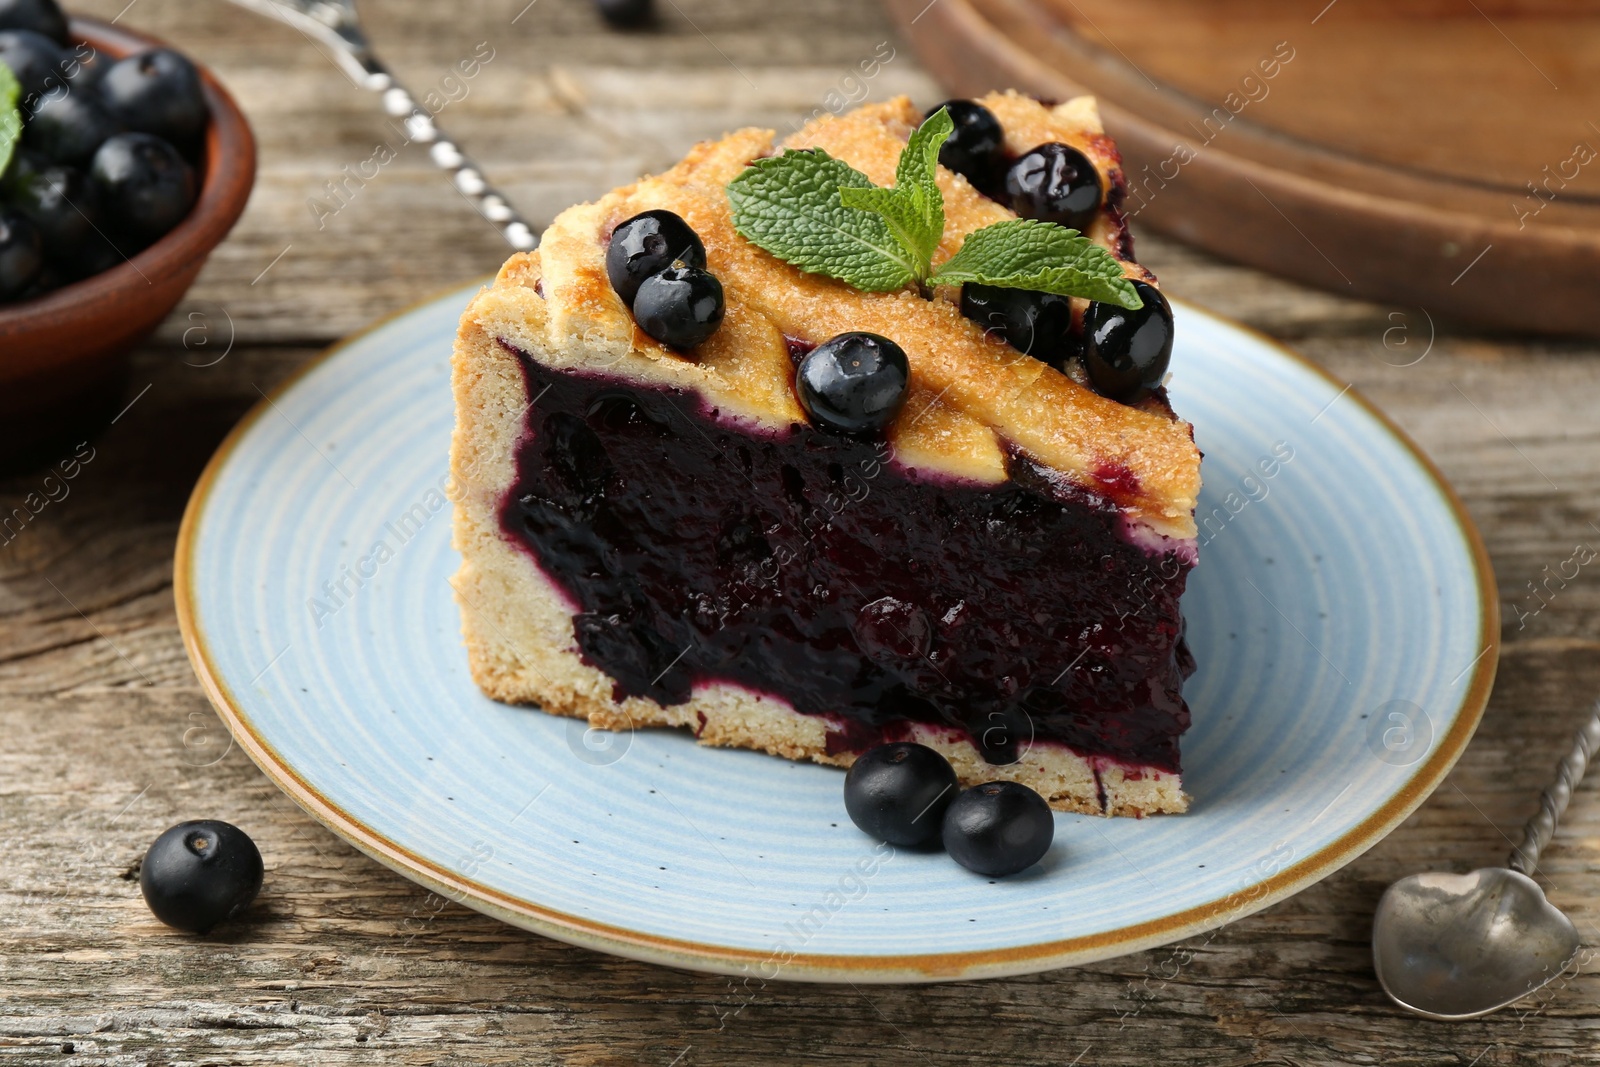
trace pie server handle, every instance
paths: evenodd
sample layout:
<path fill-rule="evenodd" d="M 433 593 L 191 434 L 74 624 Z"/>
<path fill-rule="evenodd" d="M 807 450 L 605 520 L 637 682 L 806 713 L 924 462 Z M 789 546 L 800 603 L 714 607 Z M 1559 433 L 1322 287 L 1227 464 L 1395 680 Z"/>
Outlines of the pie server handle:
<path fill-rule="evenodd" d="M 1600 701 L 1596 701 L 1588 720 L 1576 733 L 1572 747 L 1558 767 L 1556 781 L 1542 792 L 1539 811 L 1526 823 L 1523 842 L 1512 851 L 1507 866 L 1530 877 L 1536 868 L 1541 854 L 1553 835 L 1557 824 L 1567 807 L 1573 792 L 1585 773 L 1591 757 L 1600 745 Z"/>
<path fill-rule="evenodd" d="M 450 175 L 453 186 L 497 230 L 515 251 L 528 251 L 538 246 L 538 233 L 486 179 L 482 170 L 435 123 L 431 114 L 422 108 L 377 57 L 361 25 L 354 0 L 233 0 L 237 5 L 292 26 L 324 49 L 355 84 L 381 94 L 383 107 L 389 115 L 402 121 L 410 140 L 427 146 L 432 162 Z"/>

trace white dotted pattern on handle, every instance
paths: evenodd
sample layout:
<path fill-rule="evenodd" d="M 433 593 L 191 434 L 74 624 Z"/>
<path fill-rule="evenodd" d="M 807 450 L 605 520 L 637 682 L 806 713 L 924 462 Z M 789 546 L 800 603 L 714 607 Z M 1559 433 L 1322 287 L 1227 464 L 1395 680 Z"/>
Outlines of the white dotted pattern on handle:
<path fill-rule="evenodd" d="M 1525 825 L 1523 842 L 1514 849 L 1508 861 L 1508 867 L 1530 877 L 1537 867 L 1541 853 L 1548 844 L 1561 817 L 1569 804 L 1572 794 L 1584 775 L 1591 757 L 1600 743 L 1600 701 L 1597 701 L 1587 722 L 1577 733 L 1571 750 L 1559 766 L 1556 781 L 1542 793 L 1539 812 Z"/>
<path fill-rule="evenodd" d="M 437 128 L 431 115 L 419 106 L 411 94 L 399 84 L 377 58 L 362 27 L 353 0 L 233 0 L 240 6 L 289 24 L 321 44 L 356 84 L 382 95 L 384 110 L 392 117 L 402 120 L 411 140 L 428 146 L 431 160 L 450 175 L 454 186 L 503 237 L 516 251 L 528 251 L 538 246 L 538 234 L 489 183 L 480 168 Z"/>

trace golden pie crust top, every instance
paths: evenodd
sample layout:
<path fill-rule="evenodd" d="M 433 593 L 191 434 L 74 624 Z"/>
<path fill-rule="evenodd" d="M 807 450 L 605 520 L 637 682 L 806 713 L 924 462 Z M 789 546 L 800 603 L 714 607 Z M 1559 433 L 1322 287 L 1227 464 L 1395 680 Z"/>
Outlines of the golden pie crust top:
<path fill-rule="evenodd" d="M 698 145 L 674 168 L 561 213 L 547 229 L 540 251 L 512 256 L 486 298 L 516 296 L 518 313 L 553 348 L 577 345 L 605 353 L 605 367 L 616 376 L 695 388 L 720 417 L 779 432 L 806 420 L 791 391 L 794 371 L 786 337 L 814 345 L 843 332 L 865 330 L 892 338 L 907 352 L 913 378 L 908 403 L 887 432 L 897 462 L 912 473 L 994 484 L 1006 479 L 1006 444 L 1078 486 L 1114 500 L 1129 518 L 1167 537 L 1193 538 L 1200 459 L 1189 424 L 1177 419 L 1159 396 L 1131 406 L 1102 397 L 1061 372 L 1020 353 L 960 314 L 958 289 L 942 290 L 930 301 L 913 292 L 865 293 L 837 280 L 800 271 L 748 242 L 734 230 L 725 186 L 754 159 L 785 148 L 820 147 L 883 185 L 892 185 L 899 153 L 922 117 L 906 97 L 814 121 L 778 146 L 771 130 L 747 129 Z M 643 334 L 608 281 L 604 259 L 610 233 L 619 223 L 642 211 L 665 208 L 682 216 L 703 240 L 709 269 L 725 288 L 726 315 L 716 335 L 685 356 Z M 999 120 L 1016 155 L 1051 140 L 1071 144 L 1095 163 L 1108 190 L 1121 185 L 1120 156 L 1103 131 L 1091 97 L 1049 107 L 1013 92 L 980 98 Z M 1015 215 L 942 167 L 937 178 L 945 198 L 946 232 L 934 264 L 949 259 L 969 232 Z M 1087 234 L 1120 259 L 1127 277 L 1153 282 L 1150 272 L 1117 254 L 1127 246 L 1122 215 L 1104 205 Z M 489 299 L 484 314 L 490 320 L 507 314 L 505 302 Z"/>

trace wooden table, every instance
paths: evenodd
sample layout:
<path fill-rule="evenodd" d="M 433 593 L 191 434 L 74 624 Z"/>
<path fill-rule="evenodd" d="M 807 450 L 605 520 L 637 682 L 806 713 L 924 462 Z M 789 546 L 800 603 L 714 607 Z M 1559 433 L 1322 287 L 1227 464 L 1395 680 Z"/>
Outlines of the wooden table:
<path fill-rule="evenodd" d="M 136 0 L 122 18 L 169 39 L 214 67 L 240 98 L 261 136 L 261 175 L 249 212 L 160 335 L 136 355 L 127 412 L 94 446 L 94 460 L 0 555 L 0 1063 L 809 1064 L 1557 1064 L 1600 1063 L 1600 968 L 1594 963 L 1518 1011 L 1456 1026 L 1417 1021 L 1387 1004 L 1369 966 L 1370 914 L 1385 884 L 1416 869 L 1464 870 L 1501 860 L 1600 682 L 1600 560 L 1539 602 L 1529 590 L 1584 545 L 1600 549 L 1600 364 L 1594 345 L 1469 335 L 1411 313 L 1290 286 L 1143 232 L 1138 249 L 1170 290 L 1286 340 L 1372 396 L 1437 458 L 1485 532 L 1506 606 L 1500 681 L 1477 738 L 1445 786 L 1393 836 L 1338 874 L 1269 911 L 1183 945 L 1051 974 L 1006 981 L 898 988 L 773 984 L 747 1005 L 726 980 L 613 959 L 533 936 L 434 897 L 346 846 L 286 800 L 236 749 L 212 766 L 193 754 L 215 720 L 183 653 L 172 606 L 170 564 L 179 516 L 198 471 L 230 425 L 266 390 L 343 333 L 497 266 L 506 250 L 415 149 L 405 150 L 319 222 L 307 204 L 397 136 L 374 105 L 296 33 L 214 1 Z M 696 139 L 751 122 L 781 127 L 857 88 L 858 66 L 889 40 L 894 55 L 866 85 L 875 99 L 903 90 L 928 103 L 939 96 L 873 3 L 677 0 L 657 35 L 608 35 L 580 0 L 478 0 L 462 3 L 371 2 L 372 31 L 395 68 L 423 93 L 485 41 L 495 56 L 440 117 L 536 221 L 674 159 Z M 253 833 L 269 864 L 256 921 L 203 941 L 169 933 L 145 910 L 131 872 L 145 847 L 168 824 L 194 816 L 230 819 Z M 1580 792 L 1538 875 L 1551 897 L 1600 946 L 1600 786 Z M 38 475 L 0 482 L 4 512 L 41 486 Z M 83 11 L 111 18 L 128 0 L 85 0 Z"/>

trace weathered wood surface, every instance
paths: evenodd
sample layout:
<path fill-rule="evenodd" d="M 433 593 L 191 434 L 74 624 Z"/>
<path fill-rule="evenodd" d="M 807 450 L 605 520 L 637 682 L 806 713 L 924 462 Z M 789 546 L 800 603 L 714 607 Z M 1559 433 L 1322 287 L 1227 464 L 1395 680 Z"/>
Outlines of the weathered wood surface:
<path fill-rule="evenodd" d="M 1501 679 L 1479 735 L 1448 782 L 1399 832 L 1341 872 L 1274 909 L 1182 946 L 1021 980 L 900 988 L 772 985 L 744 1008 L 725 980 L 616 960 L 523 933 L 431 895 L 361 856 L 291 805 L 236 750 L 210 766 L 184 734 L 215 722 L 183 654 L 171 601 L 170 562 L 178 519 L 195 476 L 230 424 L 266 389 L 343 332 L 497 266 L 504 249 L 414 150 L 403 152 L 319 231 L 305 201 L 394 135 L 368 99 L 296 35 L 220 3 L 140 0 L 123 16 L 211 62 L 241 98 L 262 137 L 262 171 L 253 204 L 178 314 L 136 360 L 129 397 L 150 386 L 106 436 L 71 487 L 0 553 L 0 1063 L 99 1064 L 945 1064 L 1600 1064 L 1600 964 L 1594 963 L 1523 1010 L 1455 1027 L 1415 1020 L 1388 1005 L 1372 977 L 1367 946 L 1372 908 L 1386 883 L 1417 868 L 1464 869 L 1500 861 L 1600 681 L 1600 563 L 1587 566 L 1534 615 L 1527 588 L 1585 544 L 1600 548 L 1600 361 L 1593 345 L 1440 332 L 1423 359 L 1429 328 L 1420 315 L 1305 291 L 1142 233 L 1139 250 L 1172 291 L 1286 339 L 1372 396 L 1438 458 L 1485 532 L 1507 606 Z M 837 0 L 792 5 L 680 0 L 658 35 L 606 35 L 580 0 L 541 0 L 512 23 L 524 0 L 438 4 L 370 4 L 375 37 L 420 92 L 486 39 L 496 56 L 441 118 L 536 220 L 679 154 L 694 138 L 753 121 L 782 126 L 817 107 L 892 32 L 876 6 Z M 172 821 L 218 816 L 247 826 L 269 860 L 257 921 L 203 942 L 166 932 L 146 911 L 128 874 L 148 842 Z M 1600 785 L 1580 791 L 1538 877 L 1600 947 Z M 869 89 L 937 98 L 903 46 Z M 9 511 L 40 479 L 0 482 L 0 506 Z M 126 0 L 95 0 L 83 9 L 110 18 Z"/>

